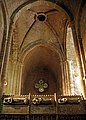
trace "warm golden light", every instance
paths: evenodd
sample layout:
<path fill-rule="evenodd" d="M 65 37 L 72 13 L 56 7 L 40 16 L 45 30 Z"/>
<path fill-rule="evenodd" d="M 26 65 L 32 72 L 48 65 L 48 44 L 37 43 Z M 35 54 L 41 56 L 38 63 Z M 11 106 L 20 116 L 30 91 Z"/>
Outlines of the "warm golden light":
<path fill-rule="evenodd" d="M 67 53 L 67 58 L 69 65 L 69 71 L 70 77 L 69 75 L 70 80 L 70 84 L 71 90 L 70 88 L 71 93 L 70 91 L 71 95 L 79 95 L 83 94 L 84 95 L 83 89 L 82 80 L 81 74 L 80 67 L 78 59 L 75 48 L 74 44 L 73 40 L 74 42 L 73 38 L 72 31 L 71 27 L 68 26 L 67 31 L 67 41 L 66 45 Z"/>

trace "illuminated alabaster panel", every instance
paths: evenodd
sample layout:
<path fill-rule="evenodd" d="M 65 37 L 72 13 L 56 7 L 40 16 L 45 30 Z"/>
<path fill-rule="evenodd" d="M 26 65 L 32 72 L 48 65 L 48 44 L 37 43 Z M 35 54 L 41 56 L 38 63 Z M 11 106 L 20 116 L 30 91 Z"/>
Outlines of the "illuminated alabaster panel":
<path fill-rule="evenodd" d="M 84 96 L 82 81 L 80 67 L 78 59 L 75 48 L 74 43 L 72 32 L 71 26 L 70 28 L 68 25 L 67 32 L 67 41 L 66 45 L 67 55 L 67 59 L 69 66 L 69 70 L 70 78 L 69 76 L 70 80 L 70 88 L 71 86 L 70 91 L 71 95 L 79 95 L 83 94 Z"/>

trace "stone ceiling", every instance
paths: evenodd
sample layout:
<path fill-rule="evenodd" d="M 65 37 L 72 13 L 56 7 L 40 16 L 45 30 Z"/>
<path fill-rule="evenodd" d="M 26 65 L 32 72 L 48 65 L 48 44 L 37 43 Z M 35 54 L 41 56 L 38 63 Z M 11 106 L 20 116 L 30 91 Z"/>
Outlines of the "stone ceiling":
<path fill-rule="evenodd" d="M 25 39 L 27 39 L 28 35 L 34 34 L 35 28 L 38 26 L 40 26 L 40 29 L 44 29 L 42 30 L 41 31 L 43 35 L 43 31 L 46 31 L 47 27 L 49 32 L 51 31 L 49 27 L 50 27 L 49 25 L 55 29 L 56 33 L 52 31 L 54 33 L 52 34 L 57 34 L 58 36 L 59 41 L 64 45 L 62 40 L 65 36 L 64 37 L 63 32 L 65 32 L 64 27 L 66 22 L 68 18 L 67 14 L 69 15 L 71 19 L 74 19 L 77 36 L 78 35 L 80 34 L 79 30 L 80 32 L 81 30 L 81 35 L 78 37 L 81 37 L 83 41 L 83 47 L 85 44 L 85 27 L 86 29 L 85 25 L 83 28 L 83 26 L 86 20 L 85 17 L 85 5 L 86 1 L 84 0 L 79 0 L 75 1 L 69 0 L 71 1 L 65 0 L 54 0 L 56 1 L 51 0 L 49 1 L 55 3 L 54 5 L 44 4 L 48 1 L 42 0 L 36 1 L 39 2 L 39 6 L 38 3 L 34 4 L 35 0 L 5 0 L 3 1 L 1 0 L 4 4 L 6 12 L 7 20 L 7 28 L 9 28 L 9 25 L 12 19 L 14 19 L 17 12 L 17 21 L 15 18 L 15 24 L 14 29 L 20 29 L 16 31 L 18 35 L 21 38 L 18 38 L 19 44 L 18 44 L 20 47 L 22 42 L 23 44 L 24 45 L 27 40 L 24 40 Z M 38 12 L 44 12 L 42 13 L 46 14 L 46 20 L 41 24 L 37 19 L 35 20 L 34 17 L 36 15 L 40 13 Z M 22 10 L 25 8 L 25 6 L 28 6 L 26 10 Z M 81 18 L 79 22 L 78 16 L 79 17 Z M 38 37 L 37 30 L 36 32 L 36 33 Z M 31 30 L 29 30 L 30 28 L 31 26 Z M 84 48 L 84 52 L 86 51 Z M 42 1 L 43 5 L 41 3 Z M 24 43 L 23 43 L 23 39 L 24 41 Z M 22 7 L 23 9 L 21 9 Z M 5 20 L 4 22 L 6 22 Z M 49 12 L 50 11 L 52 12 Z M 45 12 L 47 13 L 44 13 Z M 5 13 L 4 14 L 5 16 Z M 34 25 L 33 24 L 34 22 Z M 27 34 L 28 33 L 30 34 Z M 19 40 L 20 39 L 22 40 Z"/>
<path fill-rule="evenodd" d="M 3 34 L 3 36 L 1 35 L 0 49 L 1 51 L 1 59 L 3 62 L 4 53 L 6 56 L 10 53 L 6 53 L 11 50 L 10 57 L 14 60 L 18 60 L 22 62 L 25 66 L 24 67 L 24 72 L 33 68 L 33 65 L 37 64 L 40 62 L 46 66 L 50 67 L 55 74 L 57 68 L 56 67 L 62 60 L 66 59 L 66 51 L 65 47 L 66 41 L 65 42 L 66 34 L 66 30 L 68 23 L 71 23 L 71 25 L 73 29 L 74 34 L 76 34 L 76 39 L 74 39 L 79 48 L 78 51 L 79 49 L 80 54 L 82 54 L 84 63 L 85 65 L 86 57 L 86 24 L 85 26 L 86 21 L 86 17 L 85 13 L 86 9 L 86 1 L 84 0 L 78 0 L 76 1 L 70 0 L 42 0 L 2 0 L 0 2 L 0 10 L 2 11 L 0 15 L 0 31 L 1 29 L 0 34 Z M 58 55 L 52 59 L 53 54 L 55 54 L 56 50 Z M 32 66 L 28 68 L 27 69 L 28 60 L 29 62 L 29 66 Z M 52 54 L 51 56 L 50 54 L 50 50 Z M 37 47 L 35 49 L 34 45 L 35 46 Z M 55 63 L 51 62 L 54 61 Z M 34 55 L 35 52 L 35 57 Z M 5 60 L 6 61 L 7 57 Z M 57 60 L 58 62 L 55 61 Z M 54 70 L 53 68 L 54 65 Z M 58 71 L 57 72 L 59 75 Z"/>
<path fill-rule="evenodd" d="M 58 8 L 54 5 L 48 2 L 36 2 L 38 3 L 34 3 L 29 5 L 28 6 L 25 10 L 21 12 L 17 19 L 15 23 L 13 34 L 13 38 L 17 40 L 18 41 L 18 45 L 19 49 L 23 49 L 27 47 L 26 46 L 32 42 L 39 40 L 43 39 L 42 40 L 47 42 L 51 42 L 58 45 L 59 47 L 58 43 L 59 44 L 63 47 L 64 47 L 64 41 L 66 25 L 68 20 L 68 17 L 66 13 L 61 10 L 60 9 L 62 8 Z M 44 16 L 44 20 L 40 20 L 43 18 Z M 40 17 L 42 18 L 39 18 Z"/>
<path fill-rule="evenodd" d="M 36 65 L 37 64 L 39 68 L 40 64 L 42 67 L 43 65 L 47 66 L 52 69 L 53 72 L 58 73 L 61 69 L 59 65 L 59 62 L 61 62 L 63 58 L 66 59 L 65 55 L 65 50 L 66 52 L 65 45 L 65 35 L 67 24 L 68 21 L 70 20 L 69 17 L 65 11 L 60 7 L 50 2 L 43 1 L 39 1 L 29 4 L 19 11 L 19 13 L 15 16 L 13 28 L 12 41 L 12 49 L 13 53 L 11 52 L 13 54 L 13 58 L 20 59 L 20 61 L 22 61 L 25 66 L 24 70 L 24 74 L 26 70 L 29 69 L 28 71 L 32 69 L 34 64 L 34 68 Z M 51 50 L 47 50 L 47 52 L 45 52 L 44 47 L 36 47 L 39 49 L 34 49 L 34 55 L 31 51 L 32 54 L 28 54 L 31 50 L 35 45 L 49 46 L 49 49 L 56 48 L 56 50 L 59 54 L 57 58 L 55 56 L 51 61 L 51 59 L 52 53 L 49 57 L 49 55 L 46 57 L 46 53 L 48 54 L 50 53 L 47 53 Z M 55 66 L 58 66 L 58 71 L 56 69 L 56 67 Z M 28 57 L 26 57 L 27 53 L 28 55 Z M 31 66 L 29 67 L 27 69 L 27 66 Z M 53 69 L 53 67 L 55 67 L 55 69 Z M 57 59 L 57 63 L 56 60 L 54 59 Z M 54 65 L 53 62 L 55 62 Z M 26 59 L 28 60 L 23 60 Z M 35 59 L 35 63 L 34 61 Z M 32 60 L 29 60 L 30 59 Z M 25 62 L 26 61 L 28 62 Z"/>

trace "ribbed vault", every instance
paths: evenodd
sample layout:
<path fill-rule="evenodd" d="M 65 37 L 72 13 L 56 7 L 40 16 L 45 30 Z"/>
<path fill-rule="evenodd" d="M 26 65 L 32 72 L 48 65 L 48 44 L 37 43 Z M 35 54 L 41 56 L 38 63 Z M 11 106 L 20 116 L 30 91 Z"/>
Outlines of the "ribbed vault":
<path fill-rule="evenodd" d="M 49 86 L 48 90 L 43 93 L 44 94 L 49 93 L 47 94 L 53 94 L 55 91 L 58 95 L 63 94 L 63 87 L 62 82 L 63 80 L 63 84 L 66 78 L 66 74 L 64 65 L 65 65 L 64 61 L 66 60 L 66 51 L 65 46 L 66 44 L 65 39 L 67 23 L 68 23 L 69 19 L 68 15 L 62 8 L 55 4 L 51 2 L 45 1 L 38 1 L 26 5 L 16 14 L 13 20 L 11 44 L 10 57 L 9 61 L 7 74 L 8 74 L 7 82 L 9 82 L 10 83 L 6 89 L 7 92 L 11 91 L 12 94 L 29 94 L 27 93 L 31 92 L 34 94 L 40 94 L 39 92 L 35 90 L 34 85 L 37 82 L 41 79 L 42 79 L 46 82 L 48 82 Z M 8 90 L 9 86 L 13 83 L 14 83 L 13 87 Z M 53 51 L 52 47 L 53 48 L 55 49 Z M 11 75 L 10 73 L 9 71 L 11 71 Z M 37 45 L 38 43 L 38 46 L 34 46 Z M 51 93 L 50 92 L 51 89 Z"/>

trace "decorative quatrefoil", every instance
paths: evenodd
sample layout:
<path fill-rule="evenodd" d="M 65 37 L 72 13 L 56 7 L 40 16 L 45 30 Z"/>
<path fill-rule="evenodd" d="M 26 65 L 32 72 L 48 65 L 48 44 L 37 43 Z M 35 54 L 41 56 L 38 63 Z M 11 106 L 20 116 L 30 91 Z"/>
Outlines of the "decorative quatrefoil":
<path fill-rule="evenodd" d="M 45 89 L 48 88 L 48 84 L 42 80 L 39 80 L 39 82 L 35 84 L 35 88 L 39 90 L 39 92 L 44 92 Z"/>

